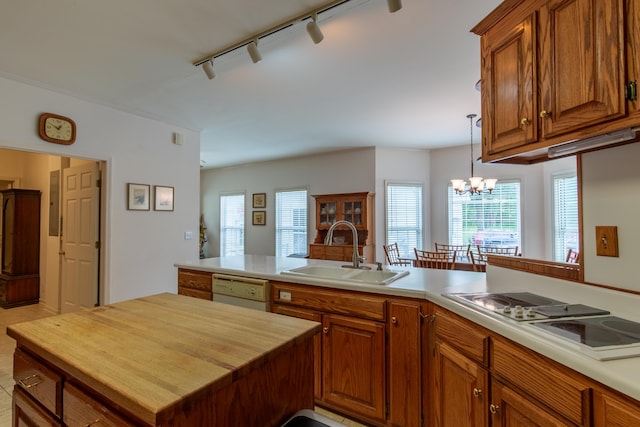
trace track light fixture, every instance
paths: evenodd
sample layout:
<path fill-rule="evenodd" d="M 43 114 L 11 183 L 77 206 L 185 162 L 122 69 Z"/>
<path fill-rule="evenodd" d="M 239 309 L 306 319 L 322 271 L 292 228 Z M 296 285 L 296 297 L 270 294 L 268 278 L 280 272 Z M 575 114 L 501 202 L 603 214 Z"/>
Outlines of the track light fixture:
<path fill-rule="evenodd" d="M 401 0 L 387 0 L 388 8 L 389 12 L 392 13 L 393 13 L 402 9 L 402 4 Z"/>
<path fill-rule="evenodd" d="M 257 37 L 254 41 L 250 42 L 247 46 L 247 50 L 250 57 L 253 63 L 259 63 L 262 59 L 261 53 L 260 52 L 258 48 L 258 40 Z"/>
<path fill-rule="evenodd" d="M 209 80 L 213 79 L 215 77 L 215 73 L 213 67 L 213 63 L 212 59 L 209 59 L 202 63 L 202 68 Z"/>
<path fill-rule="evenodd" d="M 312 16 L 312 20 L 308 22 L 306 28 L 309 35 L 314 43 L 317 44 L 321 42 L 325 38 L 317 22 L 318 16 L 316 12 Z"/>
<path fill-rule="evenodd" d="M 246 46 L 247 51 L 253 63 L 257 63 L 261 61 L 262 57 L 258 47 L 258 41 L 300 23 L 308 20 L 306 27 L 308 33 L 314 43 L 318 44 L 325 38 L 318 24 L 318 15 L 328 11 L 341 5 L 347 3 L 352 0 L 332 0 L 326 2 L 323 6 L 296 16 L 290 19 L 281 22 L 261 32 L 254 34 L 250 37 L 231 44 L 215 52 L 209 54 L 193 62 L 194 67 L 201 67 L 209 79 L 213 79 L 215 75 L 213 68 L 213 61 L 214 59 Z M 401 0 L 387 0 L 388 8 L 391 13 L 398 11 L 402 8 L 402 4 Z"/>

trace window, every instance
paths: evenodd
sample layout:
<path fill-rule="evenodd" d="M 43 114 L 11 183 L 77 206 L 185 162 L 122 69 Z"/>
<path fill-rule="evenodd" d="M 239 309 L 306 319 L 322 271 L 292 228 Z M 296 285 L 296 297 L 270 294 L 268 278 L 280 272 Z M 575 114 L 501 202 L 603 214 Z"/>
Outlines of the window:
<path fill-rule="evenodd" d="M 554 223 L 553 234 L 553 261 L 564 262 L 568 249 L 579 250 L 578 244 L 579 240 L 578 215 L 578 202 L 577 179 L 575 172 L 570 174 L 559 174 L 553 176 L 553 219 Z"/>
<path fill-rule="evenodd" d="M 239 194 L 231 194 L 221 195 L 220 200 L 220 256 L 244 255 L 244 233 L 245 211 L 245 195 L 241 193 Z"/>
<path fill-rule="evenodd" d="M 498 182 L 492 193 L 484 192 L 479 195 L 457 195 L 450 185 L 448 190 L 449 208 L 449 244 L 467 244 L 487 246 L 517 246 L 521 249 L 521 219 L 520 184 L 519 180 L 509 181 L 505 180 Z"/>
<path fill-rule="evenodd" d="M 422 214 L 423 210 L 422 201 L 422 184 L 409 184 L 387 183 L 386 188 L 386 244 L 397 243 L 401 257 L 409 257 L 413 258 L 414 248 L 418 248 L 422 247 L 423 225 Z"/>
<path fill-rule="evenodd" d="M 276 256 L 307 255 L 307 235 L 308 207 L 307 190 L 276 191 L 276 215 L 275 219 L 276 235 Z"/>

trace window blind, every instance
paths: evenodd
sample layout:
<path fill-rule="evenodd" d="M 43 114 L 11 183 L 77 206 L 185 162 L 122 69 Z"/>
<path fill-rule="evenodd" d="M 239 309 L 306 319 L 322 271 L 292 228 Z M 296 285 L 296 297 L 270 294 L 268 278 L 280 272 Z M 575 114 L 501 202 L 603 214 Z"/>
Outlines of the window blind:
<path fill-rule="evenodd" d="M 245 196 L 242 192 L 235 194 L 225 194 L 220 196 L 220 256 L 244 255 L 244 237 L 245 215 Z"/>
<path fill-rule="evenodd" d="M 386 188 L 386 245 L 397 243 L 401 257 L 414 257 L 414 248 L 419 248 L 422 246 L 423 224 L 422 213 L 423 211 L 422 200 L 423 189 L 421 184 L 401 183 L 387 183 Z"/>
<path fill-rule="evenodd" d="M 521 238 L 521 213 L 520 180 L 504 180 L 498 182 L 491 194 L 484 192 L 479 195 L 473 195 L 467 194 L 457 195 L 450 184 L 448 190 L 449 207 L 448 211 L 449 239 L 449 244 L 467 244 L 487 246 L 517 246 L 522 247 Z"/>
<path fill-rule="evenodd" d="M 297 190 L 280 191 L 276 192 L 276 215 L 275 219 L 276 235 L 275 250 L 276 256 L 283 256 L 298 255 L 302 256 L 307 254 L 308 208 L 308 201 L 307 190 L 295 189 Z"/>
<path fill-rule="evenodd" d="M 577 179 L 576 174 L 559 174 L 553 176 L 553 215 L 554 219 L 553 238 L 553 260 L 560 262 L 565 262 L 568 249 L 579 250 L 578 243 L 579 243 L 578 210 L 578 200 Z"/>

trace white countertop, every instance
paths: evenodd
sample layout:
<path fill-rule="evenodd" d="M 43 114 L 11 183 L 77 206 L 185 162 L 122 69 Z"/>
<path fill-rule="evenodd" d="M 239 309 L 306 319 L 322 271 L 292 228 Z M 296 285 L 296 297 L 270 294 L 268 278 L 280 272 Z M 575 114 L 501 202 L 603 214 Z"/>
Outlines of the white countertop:
<path fill-rule="evenodd" d="M 441 295 L 451 293 L 494 292 L 530 292 L 567 302 L 584 304 L 608 310 L 613 315 L 640 323 L 640 296 L 632 294 L 501 268 L 489 266 L 486 273 L 415 268 L 406 268 L 411 273 L 385 286 L 358 284 L 300 277 L 280 274 L 281 271 L 309 265 L 330 265 L 339 266 L 346 263 L 312 259 L 249 255 L 233 257 L 213 258 L 175 263 L 176 267 L 303 284 L 397 296 L 425 299 L 438 304 L 474 322 L 636 399 L 640 400 L 640 357 L 605 361 L 598 361 L 582 353 L 578 345 L 549 338 L 550 334 L 540 332 L 532 326 L 500 316 L 478 311 Z"/>

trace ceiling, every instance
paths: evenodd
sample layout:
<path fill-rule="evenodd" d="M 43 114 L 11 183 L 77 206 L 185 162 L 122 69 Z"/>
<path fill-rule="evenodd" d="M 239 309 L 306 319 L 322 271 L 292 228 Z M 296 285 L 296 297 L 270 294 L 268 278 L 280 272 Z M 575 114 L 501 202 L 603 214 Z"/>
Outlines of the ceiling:
<path fill-rule="evenodd" d="M 468 31 L 501 2 L 497 0 L 404 0 L 402 10 L 389 14 L 385 0 L 353 0 L 319 15 L 318 21 L 325 38 L 316 46 L 307 35 L 304 22 L 260 40 L 261 62 L 253 65 L 244 47 L 215 59 L 216 78 L 209 80 L 194 61 L 294 17 L 321 7 L 328 0 L 106 0 L 0 0 L 0 75 L 84 99 L 201 132 L 201 164 L 205 167 L 218 167 L 358 147 L 434 148 L 464 144 L 469 142 L 468 113 L 480 113 L 480 94 L 474 88 L 480 74 L 479 37 Z"/>

